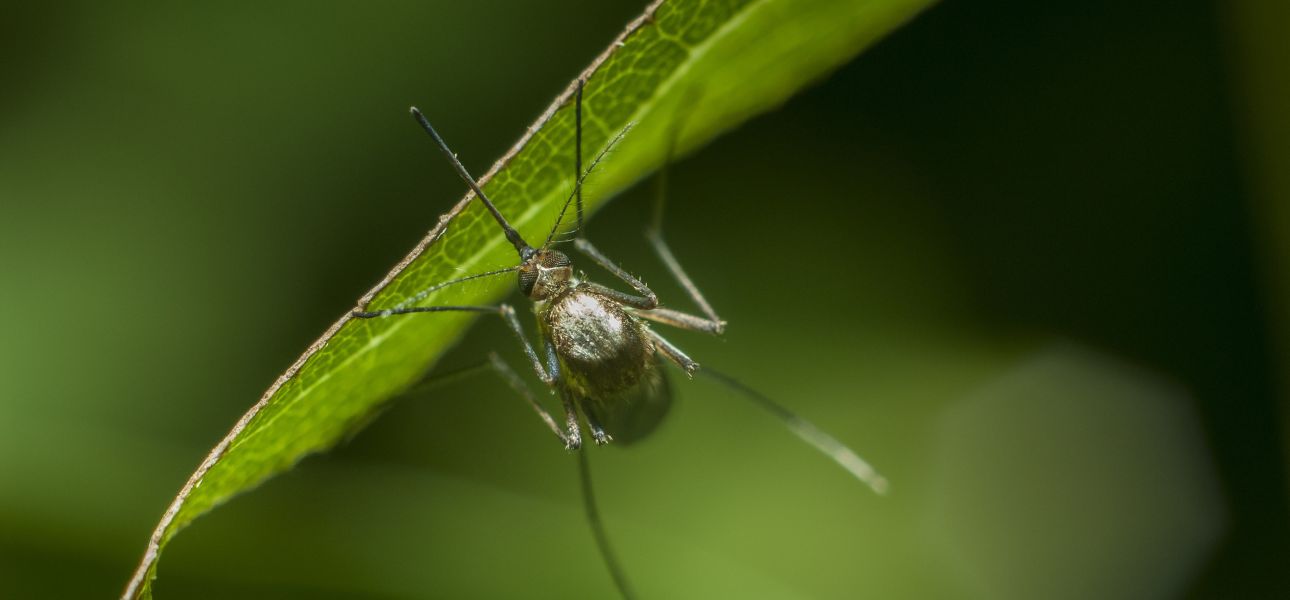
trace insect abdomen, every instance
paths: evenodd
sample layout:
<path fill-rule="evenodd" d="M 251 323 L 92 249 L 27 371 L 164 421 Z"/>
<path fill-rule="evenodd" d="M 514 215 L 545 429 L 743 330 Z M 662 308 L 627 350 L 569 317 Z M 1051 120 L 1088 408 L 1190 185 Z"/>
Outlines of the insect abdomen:
<path fill-rule="evenodd" d="M 636 385 L 652 364 L 654 349 L 642 330 L 644 326 L 615 302 L 584 285 L 579 285 L 551 300 L 542 317 L 543 324 L 564 366 L 566 382 L 580 395 L 591 400 L 604 400 Z"/>

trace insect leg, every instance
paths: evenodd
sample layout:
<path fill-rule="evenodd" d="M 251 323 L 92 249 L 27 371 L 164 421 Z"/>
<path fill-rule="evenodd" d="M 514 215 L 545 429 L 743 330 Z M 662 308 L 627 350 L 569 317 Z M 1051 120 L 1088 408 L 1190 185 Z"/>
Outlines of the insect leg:
<path fill-rule="evenodd" d="M 584 282 L 585 285 L 595 289 L 600 293 L 611 298 L 620 304 L 644 310 L 649 310 L 657 307 L 657 299 L 651 291 L 648 296 L 638 296 L 622 292 L 594 282 Z"/>
<path fill-rule="evenodd" d="M 561 429 L 552 416 L 534 397 L 532 392 L 515 371 L 494 352 L 489 353 L 489 364 L 492 369 L 507 382 L 509 386 L 521 395 L 524 399 L 558 438 L 569 448 L 572 439 Z"/>
<path fill-rule="evenodd" d="M 640 313 L 641 317 L 680 328 L 705 332 L 717 335 L 723 333 L 726 322 L 720 318 L 676 259 L 662 234 L 662 216 L 664 204 L 668 167 L 666 163 L 660 171 L 658 187 L 659 191 L 655 199 L 653 220 L 646 232 L 646 237 L 656 253 L 669 271 L 699 308 L 706 318 L 687 314 L 667 309 L 658 309 L 645 313 Z"/>
<path fill-rule="evenodd" d="M 646 329 L 647 334 L 654 343 L 657 350 L 661 352 L 665 358 L 672 362 L 686 372 L 687 376 L 692 377 L 695 371 L 699 370 L 699 364 L 670 342 L 657 333 L 649 329 Z"/>
<path fill-rule="evenodd" d="M 444 385 L 490 371 L 497 375 L 518 394 L 519 394 L 553 433 L 568 447 L 569 437 L 546 408 L 541 405 L 516 371 L 495 352 L 490 352 L 487 361 L 454 371 L 430 376 L 403 392 L 402 396 L 417 396 L 431 391 Z"/>
<path fill-rule="evenodd" d="M 566 449 L 571 450 L 579 450 L 581 446 L 581 435 L 578 423 L 578 415 L 575 402 L 567 393 L 562 392 L 561 395 L 566 418 Z"/>
<path fill-rule="evenodd" d="M 583 502 L 586 515 L 602 557 L 620 595 L 625 600 L 633 600 L 635 596 L 623 570 L 612 549 L 607 532 L 600 516 L 593 488 L 588 456 L 586 452 L 579 452 L 579 468 Z"/>
<path fill-rule="evenodd" d="M 646 232 L 647 239 L 669 271 L 707 318 L 702 318 L 664 309 L 665 313 L 659 321 L 680 327 L 717 334 L 723 333 L 726 323 L 721 319 L 677 261 L 662 235 L 660 230 L 652 228 Z M 663 320 L 669 317 L 678 322 L 673 323 Z"/>
<path fill-rule="evenodd" d="M 593 411 L 586 410 L 584 405 L 584 412 L 590 429 L 596 444 L 602 446 L 609 443 L 614 438 L 605 432 L 603 427 Z"/>
<path fill-rule="evenodd" d="M 658 306 L 657 298 L 647 285 L 623 269 L 606 256 L 587 239 L 580 237 L 574 241 L 575 247 L 599 265 L 629 285 L 642 296 L 635 296 L 600 287 L 602 292 L 608 290 L 615 299 L 634 308 L 645 309 L 652 309 Z"/>
<path fill-rule="evenodd" d="M 642 318 L 681 329 L 696 331 L 717 335 L 723 332 L 725 321 L 717 321 L 671 309 L 659 307 L 651 310 L 634 312 L 636 315 Z"/>
<path fill-rule="evenodd" d="M 781 421 L 788 429 L 802 440 L 827 456 L 878 494 L 885 494 L 889 486 L 887 480 L 855 452 L 834 437 L 770 398 L 730 376 L 706 367 L 701 373 L 739 393 Z"/>
<path fill-rule="evenodd" d="M 647 239 L 666 267 L 706 317 L 705 319 L 671 311 L 661 311 L 657 321 L 682 328 L 720 335 L 723 331 L 726 323 L 720 318 L 676 259 L 663 236 L 663 217 L 667 197 L 670 168 L 688 111 L 676 120 L 671 130 L 666 157 L 656 179 L 656 191 L 653 203 L 651 221 L 646 233 Z M 690 89 L 686 95 L 686 105 L 693 105 L 701 94 L 697 89 Z"/>
<path fill-rule="evenodd" d="M 578 80 L 575 98 L 575 161 L 574 166 L 577 225 L 578 237 L 574 241 L 575 247 L 598 264 L 631 286 L 640 296 L 628 294 L 597 285 L 598 290 L 622 304 L 641 309 L 651 309 L 658 306 L 657 297 L 645 284 L 612 261 L 583 236 L 585 226 L 582 197 L 582 182 L 603 156 L 604 151 L 596 159 L 586 173 L 582 173 L 582 106 L 584 81 Z M 606 151 L 616 143 L 626 132 L 627 127 L 607 145 Z M 554 235 L 559 224 L 558 218 L 557 223 L 548 237 L 548 244 Z"/>

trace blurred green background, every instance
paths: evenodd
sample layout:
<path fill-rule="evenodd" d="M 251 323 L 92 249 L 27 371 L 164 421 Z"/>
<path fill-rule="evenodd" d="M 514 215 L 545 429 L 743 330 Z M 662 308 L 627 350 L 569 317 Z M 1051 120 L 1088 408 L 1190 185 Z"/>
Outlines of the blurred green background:
<path fill-rule="evenodd" d="M 1091 2 L 1070 6 L 1019 1 L 939 5 L 816 87 L 674 167 L 668 239 L 730 326 L 724 339 L 672 335 L 691 355 L 768 393 L 853 445 L 892 480 L 892 495 L 877 498 L 737 396 L 710 381 L 674 379 L 679 404 L 659 433 L 635 448 L 590 449 L 607 523 L 641 597 L 1042 598 L 1272 597 L 1286 591 L 1287 540 L 1285 359 L 1288 238 L 1286 8 L 1275 2 Z M 415 244 L 464 190 L 405 111 L 421 105 L 472 170 L 483 171 L 643 5 L 639 2 L 490 2 L 8 4 L 0 21 L 0 588 L 0 598 L 86 598 L 118 595 L 165 506 L 203 456 L 303 349 Z M 612 597 L 612 588 L 581 517 L 574 462 L 502 384 L 483 377 L 400 402 L 354 439 L 200 519 L 167 547 L 156 588 L 160 598 Z M 641 186 L 599 212 L 588 231 L 604 249 L 680 305 L 681 295 L 640 241 L 650 189 Z M 501 325 L 484 320 L 441 367 L 472 365 L 494 347 L 519 358 Z"/>

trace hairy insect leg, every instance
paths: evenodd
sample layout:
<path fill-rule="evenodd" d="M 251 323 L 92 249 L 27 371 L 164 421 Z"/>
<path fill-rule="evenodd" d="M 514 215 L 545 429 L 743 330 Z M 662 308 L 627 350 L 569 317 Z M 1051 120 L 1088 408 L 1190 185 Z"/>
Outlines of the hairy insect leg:
<path fill-rule="evenodd" d="M 878 494 L 883 495 L 887 492 L 889 485 L 886 479 L 855 452 L 847 446 L 809 421 L 754 389 L 734 378 L 706 367 L 701 373 L 723 384 L 742 395 L 781 421 L 788 429 L 802 440 L 827 456 Z"/>
<path fill-rule="evenodd" d="M 584 406 L 584 414 L 596 444 L 602 446 L 614 440 L 604 429 L 594 411 L 586 410 Z"/>
<path fill-rule="evenodd" d="M 660 307 L 651 310 L 641 311 L 634 313 L 642 318 L 681 329 L 695 331 L 717 335 L 724 331 L 725 321 L 716 321 L 688 313 Z"/>
<path fill-rule="evenodd" d="M 644 310 L 655 309 L 658 305 L 657 296 L 648 286 L 615 263 L 585 238 L 579 237 L 573 242 L 576 248 L 603 268 L 631 286 L 640 296 L 631 295 L 596 284 L 592 284 L 600 291 L 620 302 L 628 306 Z"/>
<path fill-rule="evenodd" d="M 659 230 L 651 228 L 645 236 L 668 270 L 700 309 L 705 317 L 701 317 L 666 309 L 657 309 L 658 317 L 654 320 L 674 326 L 718 335 L 724 332 L 726 322 L 722 320 L 675 258 Z"/>
<path fill-rule="evenodd" d="M 653 330 L 647 329 L 647 334 L 655 345 L 655 348 L 662 353 L 664 357 L 679 367 L 690 377 L 698 370 L 700 365 L 669 341 Z"/>
<path fill-rule="evenodd" d="M 578 419 L 576 404 L 572 398 L 566 393 L 562 392 L 561 397 L 566 420 L 566 449 L 571 450 L 579 450 L 581 447 L 581 434 Z"/>
<path fill-rule="evenodd" d="M 650 224 L 646 231 L 646 238 L 655 252 L 675 279 L 679 283 L 703 314 L 704 318 L 665 309 L 656 310 L 657 317 L 652 320 L 681 328 L 715 334 L 723 333 L 726 322 L 722 320 L 676 259 L 663 235 L 663 222 L 668 190 L 670 167 L 674 157 L 677 143 L 684 125 L 684 112 L 671 129 L 666 157 L 656 178 L 656 187 Z M 687 105 L 697 101 L 698 92 L 692 88 L 687 94 Z"/>
<path fill-rule="evenodd" d="M 570 447 L 571 439 L 567 433 L 561 429 L 551 414 L 537 401 L 532 392 L 510 365 L 494 352 L 490 352 L 488 364 L 502 379 L 526 401 L 539 417 L 566 447 Z"/>
<path fill-rule="evenodd" d="M 662 216 L 668 167 L 665 163 L 659 176 L 659 185 L 660 191 L 656 197 L 654 219 L 646 234 L 646 238 L 667 269 L 705 316 L 700 317 L 666 309 L 658 309 L 653 320 L 681 328 L 711 333 L 717 335 L 723 333 L 726 322 L 721 319 L 677 260 L 662 235 Z M 641 315 L 647 318 L 652 318 L 647 315 Z"/>
<path fill-rule="evenodd" d="M 486 361 L 450 372 L 432 374 L 404 392 L 401 396 L 416 396 L 454 382 L 470 378 L 486 372 L 491 372 L 497 375 L 529 405 L 552 433 L 567 447 L 569 443 L 569 437 L 549 411 L 537 400 L 532 391 L 516 371 L 495 352 L 490 352 Z"/>

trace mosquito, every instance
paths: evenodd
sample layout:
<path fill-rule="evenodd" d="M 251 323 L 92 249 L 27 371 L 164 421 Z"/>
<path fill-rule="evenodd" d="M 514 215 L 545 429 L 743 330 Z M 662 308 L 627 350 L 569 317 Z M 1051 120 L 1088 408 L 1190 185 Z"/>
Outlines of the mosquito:
<path fill-rule="evenodd" d="M 679 128 L 674 128 L 645 239 L 702 314 L 694 314 L 662 306 L 651 288 L 617 264 L 585 237 L 582 189 L 587 178 L 631 128 L 630 124 L 617 133 L 584 170 L 582 163 L 582 102 L 585 79 L 578 79 L 574 98 L 575 122 L 574 186 L 540 247 L 528 243 L 497 208 L 424 115 L 413 106 L 411 116 L 429 134 L 455 171 L 488 211 L 518 255 L 518 265 L 463 277 L 431 286 L 413 296 L 414 302 L 446 287 L 481 278 L 516 272 L 519 290 L 532 302 L 540 344 L 535 348 L 511 304 L 407 306 L 353 312 L 352 317 L 366 319 L 435 312 L 472 312 L 499 315 L 518 341 L 537 378 L 561 401 L 564 419 L 558 420 L 540 403 L 518 373 L 494 352 L 487 365 L 523 398 L 568 450 L 579 451 L 583 442 L 582 420 L 597 446 L 615 441 L 626 446 L 647 436 L 659 425 L 671 406 L 672 394 L 663 363 L 671 363 L 689 378 L 700 372 L 730 387 L 776 417 L 805 442 L 819 450 L 879 494 L 886 493 L 887 481 L 846 445 L 768 397 L 726 375 L 704 368 L 653 328 L 653 324 L 714 335 L 722 335 L 726 325 L 676 259 L 661 231 L 668 167 Z M 624 572 L 614 556 L 597 507 L 585 453 L 578 452 L 585 511 L 602 556 L 622 597 L 634 597 Z M 558 238 L 562 222 L 572 205 L 576 221 L 573 248 L 632 289 L 625 292 L 576 276 L 570 256 L 554 247 L 567 241 Z"/>

